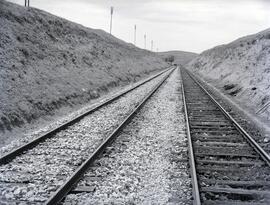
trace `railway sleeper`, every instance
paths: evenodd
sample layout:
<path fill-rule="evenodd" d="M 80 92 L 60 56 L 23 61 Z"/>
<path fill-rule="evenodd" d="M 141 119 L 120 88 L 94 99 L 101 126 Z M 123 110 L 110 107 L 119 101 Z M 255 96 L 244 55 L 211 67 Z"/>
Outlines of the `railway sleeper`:
<path fill-rule="evenodd" d="M 221 153 L 223 156 L 223 152 L 226 155 L 234 154 L 238 155 L 256 156 L 260 157 L 259 156 L 254 150 L 250 148 L 251 149 L 244 149 L 240 148 L 239 150 L 236 150 L 232 147 L 221 147 L 201 146 L 195 146 L 193 147 L 197 150 L 193 153 L 200 154 L 201 152 L 202 156 L 205 152 L 206 154 L 210 153 L 210 155 L 215 154 Z"/>
<path fill-rule="evenodd" d="M 204 109 L 202 110 L 207 109 L 211 109 L 209 110 L 215 109 L 219 110 L 217 106 L 212 103 L 213 102 L 207 101 L 209 102 L 200 103 L 202 102 L 195 104 L 191 102 L 187 102 L 187 105 L 192 108 L 199 110 L 200 109 Z"/>
<path fill-rule="evenodd" d="M 190 120 L 190 124 L 194 123 L 192 122 L 196 122 L 211 123 L 228 123 L 229 121 L 224 117 L 223 119 L 207 118 L 202 117 L 188 116 L 189 120 Z"/>
<path fill-rule="evenodd" d="M 198 133 L 198 134 L 195 133 L 191 136 L 194 137 L 200 137 L 215 138 L 225 138 L 223 137 L 230 138 L 239 138 L 243 139 L 243 136 L 239 134 L 227 134 L 223 133 L 215 134 L 202 133 Z"/>
<path fill-rule="evenodd" d="M 70 191 L 69 194 L 73 194 L 86 193 L 90 193 L 95 192 L 96 188 L 95 186 L 76 186 L 76 188 Z"/>
<path fill-rule="evenodd" d="M 191 101 L 189 101 L 186 103 L 188 107 L 192 108 L 201 109 L 210 109 L 217 108 L 215 105 L 214 106 L 210 100 L 209 101 L 201 102 L 201 100 L 198 101 L 200 101 L 199 103 L 195 103 Z"/>
<path fill-rule="evenodd" d="M 201 192 L 203 192 L 205 196 L 206 199 L 214 199 L 225 198 L 225 197 L 229 200 L 249 201 L 255 200 L 257 201 L 261 199 L 269 197 L 269 201 L 267 202 L 270 202 L 270 191 L 258 190 L 250 190 L 242 189 L 224 188 L 218 187 L 212 186 L 214 187 L 201 187 Z"/>
<path fill-rule="evenodd" d="M 241 142 L 244 140 L 242 136 L 239 135 L 225 134 L 220 133 L 222 132 L 218 133 L 205 133 L 207 132 L 203 133 L 200 132 L 192 134 L 192 139 L 213 139 L 211 140 L 220 139 L 237 140 L 241 140 Z"/>
<path fill-rule="evenodd" d="M 189 123 L 191 127 L 192 126 L 202 126 L 209 127 L 207 126 L 212 127 L 212 126 L 223 127 L 232 126 L 232 123 L 228 122 L 227 123 L 225 122 L 213 122 L 205 121 L 207 122 L 203 121 L 196 121 L 194 122 L 195 121 Z"/>
<path fill-rule="evenodd" d="M 191 113 L 193 114 L 189 114 L 189 116 L 188 116 L 191 122 L 190 123 L 194 122 L 192 121 L 207 122 L 218 122 L 216 123 L 223 122 L 229 122 L 231 121 L 227 121 L 229 120 L 224 117 L 226 116 L 211 114 L 213 115 L 209 115 L 201 113 Z"/>
<path fill-rule="evenodd" d="M 241 147 L 240 149 L 236 149 L 233 147 L 219 147 L 203 146 L 196 146 L 196 148 L 195 152 L 211 152 L 216 153 L 223 152 L 236 153 L 234 152 L 239 153 L 243 153 L 256 154 L 256 153 L 253 148 L 250 148 L 250 147 L 246 149 L 244 149 Z"/>
<path fill-rule="evenodd" d="M 187 83 L 185 83 L 189 85 L 186 87 L 186 95 L 188 94 L 192 96 L 194 100 L 195 99 L 198 99 L 198 95 L 195 94 L 199 94 L 203 97 L 200 99 L 208 100 L 206 99 L 210 99 L 209 98 L 206 94 L 201 92 L 200 88 L 196 87 L 197 86 L 192 83 L 191 84 Z"/>
<path fill-rule="evenodd" d="M 200 130 L 219 131 L 221 132 L 226 131 L 232 131 L 230 130 L 235 129 L 235 127 L 233 126 L 219 126 L 215 125 L 209 126 L 211 125 L 206 126 L 190 125 L 190 127 L 191 129 Z"/>
<path fill-rule="evenodd" d="M 202 182 L 208 185 L 223 186 L 230 186 L 232 188 L 246 188 L 250 189 L 254 188 L 261 189 L 270 188 L 270 181 L 262 181 L 264 180 L 258 181 L 260 180 L 252 181 L 244 181 L 226 180 L 222 180 L 204 179 L 206 180 L 202 180 Z"/>
<path fill-rule="evenodd" d="M 204 106 L 205 104 L 210 105 L 212 104 L 212 102 L 209 98 L 205 98 L 199 99 L 197 97 L 195 102 L 195 100 L 191 101 L 193 100 L 188 100 L 193 96 L 188 92 L 186 92 L 186 97 L 188 96 L 190 98 L 186 98 L 186 102 L 187 104 L 198 105 Z M 195 98 L 191 98 L 194 99 L 195 99 Z"/>
<path fill-rule="evenodd" d="M 192 113 L 200 115 L 202 114 L 209 115 L 217 115 L 215 114 L 222 116 L 224 115 L 222 115 L 223 113 L 216 107 L 209 107 L 199 108 L 195 106 L 189 106 L 188 104 L 187 109 L 188 107 L 188 113 Z"/>
<path fill-rule="evenodd" d="M 20 187 L 24 187 L 26 183 L 27 184 L 31 183 L 31 181 L 29 180 L 15 181 L 1 180 L 0 183 L 0 188 L 1 190 L 3 183 L 6 187 L 7 184 L 13 186 Z"/>
<path fill-rule="evenodd" d="M 198 141 L 202 143 L 205 142 L 222 143 L 226 142 L 231 143 L 238 143 L 242 141 L 239 139 L 223 138 L 200 138 L 196 137 L 192 139 L 198 143 Z"/>
<path fill-rule="evenodd" d="M 217 109 L 203 108 L 205 109 L 199 108 L 194 109 L 196 108 L 189 108 L 188 112 L 189 111 L 191 113 L 202 114 L 211 115 L 216 114 L 220 114 L 220 110 L 218 109 Z"/>
<path fill-rule="evenodd" d="M 36 200 L 32 202 L 24 200 L 19 200 L 13 199 L 15 200 L 11 200 L 4 198 L 0 198 L 1 205 L 33 205 L 42 204 L 46 201 L 44 200 L 40 200 L 38 201 Z"/>
<path fill-rule="evenodd" d="M 234 139 L 230 138 L 223 137 L 225 138 L 215 138 L 199 137 L 194 137 L 193 139 L 194 141 L 207 142 L 218 142 L 216 143 L 221 142 L 236 143 L 242 142 L 241 141 L 241 139 L 236 139 L 238 138 Z"/>
<path fill-rule="evenodd" d="M 230 134 L 239 134 L 239 131 L 235 129 L 233 130 L 191 130 L 190 132 L 191 134 L 196 133 L 202 133 L 209 134 L 207 133 L 214 134 L 220 134 L 218 135 L 223 134 L 221 135 Z"/>
<path fill-rule="evenodd" d="M 67 147 L 64 145 L 59 145 L 55 146 L 53 145 L 49 147 L 47 146 L 39 145 L 40 150 L 44 150 L 49 149 L 53 151 L 54 150 L 65 151 L 63 150 L 70 151 L 75 151 L 73 150 L 78 151 L 82 151 L 82 148 L 75 147 L 77 146 L 75 144 L 72 148 L 71 146 Z M 28 152 L 30 153 L 30 149 Z M 85 150 L 87 150 L 86 148 Z"/>
<path fill-rule="evenodd" d="M 197 117 L 201 119 L 201 118 L 208 119 L 210 118 L 211 119 L 213 118 L 218 120 L 222 119 L 226 119 L 226 118 L 223 114 L 219 112 L 213 113 L 214 112 L 208 113 L 197 112 L 193 111 L 193 112 L 188 111 L 189 115 L 189 116 L 193 117 Z"/>
<path fill-rule="evenodd" d="M 204 106 L 205 106 L 205 103 L 210 103 L 206 105 L 208 105 L 213 102 L 208 98 L 204 98 L 204 100 L 196 101 L 188 101 L 188 99 L 186 99 L 187 104 L 197 105 Z M 190 93 L 189 94 L 190 96 Z"/>
<path fill-rule="evenodd" d="M 186 87 L 186 95 L 188 98 L 186 99 L 192 99 L 193 103 L 194 102 L 194 99 L 198 101 L 195 101 L 196 102 L 201 102 L 199 101 L 198 100 L 206 101 L 209 101 L 209 97 L 205 94 L 201 92 L 201 90 L 197 88 L 193 89 L 192 90 L 191 86 L 194 86 L 190 84 L 190 85 Z"/>
<path fill-rule="evenodd" d="M 207 109 L 211 110 L 215 109 L 213 110 L 217 110 L 219 109 L 215 106 L 210 103 L 212 102 L 206 102 L 203 104 L 195 104 L 190 102 L 186 104 L 188 105 L 188 106 L 197 110 L 209 110 Z"/>
<path fill-rule="evenodd" d="M 231 154 L 233 155 L 195 155 L 198 160 L 214 160 L 222 162 L 225 161 L 238 161 L 236 162 L 240 161 L 244 162 L 249 161 L 258 161 L 259 157 L 257 154 L 258 157 L 248 157 L 236 155 Z M 224 164 L 223 162 L 222 165 Z"/>
<path fill-rule="evenodd" d="M 229 176 L 224 174 L 224 173 L 228 173 L 235 174 L 242 173 L 243 171 L 247 171 L 246 168 L 247 167 L 231 166 L 219 166 L 213 165 L 215 166 L 205 165 L 196 165 L 198 173 L 202 175 L 203 177 L 206 173 L 207 174 L 215 172 L 215 174 L 222 173 L 223 175 L 221 175 L 221 179 L 224 180 L 222 177 L 223 177 L 227 180 Z M 237 180 L 239 180 L 239 176 L 233 175 L 233 177 L 237 177 Z M 234 180 L 236 180 L 235 178 Z"/>
<path fill-rule="evenodd" d="M 260 173 L 258 173 L 258 170 L 254 169 L 250 168 L 252 169 L 247 170 L 246 167 L 238 167 L 234 166 L 230 167 L 226 166 L 227 167 L 221 166 L 223 167 L 211 166 L 197 166 L 197 172 L 200 179 L 200 181 L 202 181 L 206 179 L 221 180 L 243 181 L 270 181 L 270 178 L 267 179 L 259 174 L 263 173 L 261 174 L 267 174 L 269 173 L 269 169 L 264 169 L 260 170 Z M 205 183 L 200 184 L 204 186 L 208 185 Z M 210 183 L 208 186 L 211 185 Z M 242 174 L 245 173 L 245 175 Z"/>
<path fill-rule="evenodd" d="M 226 205 L 224 204 L 229 205 L 269 205 L 269 202 L 250 202 L 236 201 L 232 201 L 216 200 L 206 200 L 202 203 L 205 205 Z"/>
<path fill-rule="evenodd" d="M 211 146 L 216 147 L 232 147 L 239 148 L 237 147 L 244 148 L 251 148 L 247 142 L 238 143 L 224 142 L 206 142 L 194 141 L 195 147 L 198 146 L 203 146 L 207 147 L 205 146 L 213 147 Z"/>
<path fill-rule="evenodd" d="M 236 158 L 234 157 L 243 158 L 241 157 L 250 158 L 259 158 L 259 156 L 254 153 L 253 154 L 251 153 L 243 152 L 245 153 L 241 152 L 236 153 L 230 152 L 206 152 L 206 149 L 205 152 L 197 151 L 195 153 L 196 156 L 203 157 L 207 156 L 210 157 L 225 157 Z"/>
<path fill-rule="evenodd" d="M 207 137 L 212 138 L 210 137 L 215 138 L 225 138 L 223 137 L 230 138 L 239 138 L 243 139 L 243 136 L 238 133 L 234 134 L 234 133 L 227 132 L 225 133 L 221 130 L 219 131 L 220 130 L 216 130 L 213 132 L 212 133 L 210 129 L 210 132 L 206 130 L 206 131 L 204 130 L 201 132 L 196 133 L 197 130 L 192 134 L 192 138 L 193 136 L 196 137 Z M 216 131 L 218 131 L 218 132 L 217 134 Z M 203 132 L 204 131 L 206 132 Z"/>
<path fill-rule="evenodd" d="M 245 166 L 250 167 L 255 166 L 259 167 L 265 165 L 265 162 L 259 161 L 246 161 L 230 160 L 213 160 L 205 159 L 207 160 L 202 159 L 198 159 L 195 161 L 199 164 L 206 164 L 223 165 L 221 166 L 226 165 L 234 165 Z"/>
<path fill-rule="evenodd" d="M 218 107 L 214 105 L 212 101 L 208 98 L 209 99 L 207 99 L 203 101 L 201 99 L 197 101 L 191 101 L 187 99 L 186 102 L 186 104 L 192 106 L 202 108 L 208 107 L 212 108 L 213 107 Z"/>
<path fill-rule="evenodd" d="M 213 114 L 208 114 L 198 113 L 200 112 L 194 113 L 194 112 L 192 113 L 188 112 L 188 115 L 189 119 L 193 119 L 195 122 L 197 118 L 197 121 L 203 122 L 208 121 L 226 122 L 230 122 L 225 116 L 220 114 L 216 114 L 212 113 Z"/>
<path fill-rule="evenodd" d="M 234 128 L 234 125 L 231 123 L 224 123 L 216 122 L 218 123 L 208 122 L 199 121 L 197 122 L 190 122 L 190 127 L 194 127 L 197 128 L 195 127 L 210 128 L 208 127 L 213 128 L 211 127 L 220 128 Z"/>
<path fill-rule="evenodd" d="M 192 139 L 193 141 L 197 141 L 212 142 L 221 142 L 236 143 L 240 143 L 244 140 L 242 138 L 238 137 L 221 136 L 210 136 L 212 135 L 208 136 L 198 135 L 197 136 L 193 136 Z"/>

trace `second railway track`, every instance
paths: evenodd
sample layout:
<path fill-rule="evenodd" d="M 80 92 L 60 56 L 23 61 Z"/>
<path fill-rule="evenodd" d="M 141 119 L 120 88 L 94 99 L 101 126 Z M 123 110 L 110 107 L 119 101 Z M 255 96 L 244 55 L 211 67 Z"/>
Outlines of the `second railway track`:
<path fill-rule="evenodd" d="M 189 151 L 191 168 L 193 179 L 194 204 L 200 204 L 217 205 L 221 204 L 236 205 L 266 205 L 270 203 L 270 178 L 269 157 L 261 148 L 238 124 L 213 98 L 202 86 L 198 81 L 185 70 L 182 69 L 183 89 L 183 95 L 185 99 L 185 107 L 187 122 L 190 147 Z"/>
<path fill-rule="evenodd" d="M 217 89 L 210 85 L 205 81 L 200 78 L 200 79 L 197 78 L 198 82 L 203 85 L 208 92 L 213 96 L 230 115 L 245 129 L 248 134 L 252 136 L 261 147 L 269 154 L 270 152 L 270 144 L 266 136 L 270 134 L 265 130 L 264 131 L 263 125 L 259 125 L 262 123 L 256 123 L 256 119 L 254 120 L 252 115 L 247 113 L 246 109 L 242 109 L 231 101 L 229 97 L 222 95 L 222 93 Z M 230 97 L 234 94 L 229 94 Z M 224 86 L 223 89 L 225 90 Z"/>

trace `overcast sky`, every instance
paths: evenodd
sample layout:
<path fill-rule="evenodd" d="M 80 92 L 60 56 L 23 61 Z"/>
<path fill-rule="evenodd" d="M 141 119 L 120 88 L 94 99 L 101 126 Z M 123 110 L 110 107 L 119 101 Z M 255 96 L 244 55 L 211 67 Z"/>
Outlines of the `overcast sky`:
<path fill-rule="evenodd" d="M 137 46 L 143 47 L 144 43 L 144 35 L 146 32 L 147 38 L 147 48 L 150 49 L 150 41 L 154 40 L 154 50 L 159 49 L 159 51 L 174 50 L 180 50 L 196 52 L 198 53 L 214 46 L 230 42 L 242 36 L 255 33 L 270 27 L 270 0 L 30 0 L 32 6 L 46 11 L 84 25 L 88 27 L 102 29 L 109 32 L 110 6 L 114 6 L 115 10 L 113 20 L 113 35 L 128 42 L 133 42 L 134 36 L 134 25 L 137 24 Z M 24 0 L 9 0 L 19 4 L 24 4 Z"/>

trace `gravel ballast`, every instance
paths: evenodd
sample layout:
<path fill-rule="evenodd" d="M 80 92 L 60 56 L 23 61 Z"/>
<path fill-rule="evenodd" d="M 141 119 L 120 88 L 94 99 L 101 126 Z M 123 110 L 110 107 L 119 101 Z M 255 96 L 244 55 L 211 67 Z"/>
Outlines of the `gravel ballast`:
<path fill-rule="evenodd" d="M 185 130 L 184 116 L 182 110 L 182 105 L 179 70 L 176 70 L 163 86 L 159 90 L 145 105 L 139 113 L 123 131 L 116 140 L 94 164 L 79 183 L 77 189 L 85 188 L 91 191 L 77 194 L 71 194 L 67 196 L 65 204 L 165 204 L 191 204 L 191 182 L 189 176 L 187 152 L 187 140 Z"/>
<path fill-rule="evenodd" d="M 0 167 L 0 193 L 1 203 L 9 204 L 14 200 L 30 202 L 43 202 L 49 198 L 50 194 L 58 188 L 77 168 L 101 142 L 130 112 L 140 101 L 168 72 L 166 72 L 155 79 L 141 86 L 130 93 L 127 94 L 110 104 L 98 110 L 67 129 L 60 132 L 51 138 L 40 144 L 36 147 L 28 151 L 24 154 L 16 158 L 11 162 Z"/>

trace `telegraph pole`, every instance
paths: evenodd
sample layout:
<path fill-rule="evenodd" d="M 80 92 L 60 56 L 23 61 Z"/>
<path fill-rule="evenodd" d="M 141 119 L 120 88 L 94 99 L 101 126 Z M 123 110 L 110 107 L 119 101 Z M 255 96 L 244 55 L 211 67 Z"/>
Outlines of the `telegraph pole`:
<path fill-rule="evenodd" d="M 153 40 L 151 40 L 151 51 L 153 51 Z"/>
<path fill-rule="evenodd" d="M 146 34 L 144 34 L 144 49 L 146 49 Z"/>
<path fill-rule="evenodd" d="M 25 7 L 29 7 L 30 5 L 30 0 L 25 0 Z"/>
<path fill-rule="evenodd" d="M 110 27 L 110 34 L 112 34 L 112 17 L 113 15 L 114 7 L 111 7 L 111 14 Z"/>
<path fill-rule="evenodd" d="M 137 30 L 136 25 L 135 23 L 134 30 L 134 44 L 136 47 L 136 28 Z"/>

